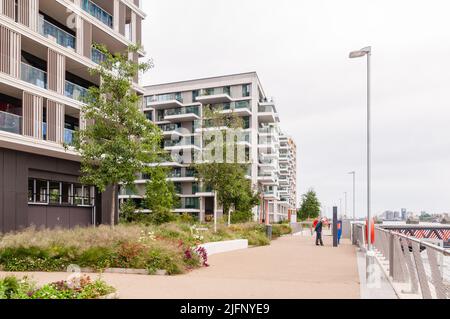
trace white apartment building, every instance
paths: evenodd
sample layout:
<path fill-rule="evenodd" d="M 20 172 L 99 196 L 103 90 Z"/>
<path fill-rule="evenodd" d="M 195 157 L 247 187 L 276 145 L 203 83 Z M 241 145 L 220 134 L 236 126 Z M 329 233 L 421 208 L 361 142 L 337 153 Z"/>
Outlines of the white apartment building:
<path fill-rule="evenodd" d="M 143 110 L 148 119 L 160 127 L 164 135 L 164 149 L 178 155 L 169 162 L 161 164 L 171 168 L 169 179 L 174 182 L 181 201 L 181 206 L 174 210 L 178 213 L 189 213 L 204 221 L 213 220 L 214 210 L 221 216 L 222 211 L 215 202 L 213 190 L 203 188 L 201 181 L 196 180 L 195 173 L 191 168 L 191 163 L 195 160 L 194 156 L 203 150 L 202 134 L 207 130 L 214 129 L 207 119 L 203 118 L 203 110 L 206 105 L 222 112 L 232 112 L 243 119 L 244 133 L 240 142 L 245 148 L 245 155 L 249 165 L 248 176 L 254 188 L 262 194 L 261 203 L 254 211 L 255 220 L 273 222 L 287 219 L 296 206 L 295 191 L 289 188 L 296 187 L 295 167 L 288 163 L 286 172 L 280 172 L 280 136 L 280 121 L 274 101 L 267 97 L 256 72 L 222 76 L 148 86 L 145 90 L 146 101 Z M 122 188 L 120 200 L 134 200 L 139 207 L 145 191 L 146 176 L 142 176 L 136 181 L 137 187 L 136 193 Z M 289 178 L 291 185 L 280 185 L 280 178 L 284 178 L 286 173 Z M 281 197 L 280 188 L 286 193 Z"/>
<path fill-rule="evenodd" d="M 140 6 L 140 0 L 0 0 L 0 233 L 18 230 L 31 225 L 49 227 L 69 227 L 108 223 L 110 202 L 93 187 L 79 184 L 80 158 L 73 148 L 65 149 L 63 145 L 71 145 L 74 131 L 85 125 L 80 114 L 83 104 L 81 100 L 89 87 L 99 85 L 101 79 L 90 74 L 88 69 L 97 67 L 104 57 L 100 52 L 93 48 L 93 44 L 102 44 L 112 53 L 124 53 L 129 45 L 141 43 L 141 25 L 145 15 Z M 142 95 L 144 91 L 135 78 L 134 89 Z M 135 62 L 143 55 L 143 51 L 129 57 Z"/>

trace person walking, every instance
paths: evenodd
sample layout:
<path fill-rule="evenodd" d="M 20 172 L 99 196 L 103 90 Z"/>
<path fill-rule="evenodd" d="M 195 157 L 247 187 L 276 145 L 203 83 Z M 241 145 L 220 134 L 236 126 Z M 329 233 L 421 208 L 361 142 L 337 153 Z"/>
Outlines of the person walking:
<path fill-rule="evenodd" d="M 322 220 L 321 218 L 315 227 L 316 237 L 316 246 L 319 246 L 319 242 L 321 246 L 324 246 L 322 238 L 323 218 Z"/>

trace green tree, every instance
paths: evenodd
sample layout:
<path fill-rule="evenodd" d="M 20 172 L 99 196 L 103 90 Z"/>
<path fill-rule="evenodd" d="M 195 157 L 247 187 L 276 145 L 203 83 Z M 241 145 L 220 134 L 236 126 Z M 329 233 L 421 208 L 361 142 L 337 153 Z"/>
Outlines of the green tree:
<path fill-rule="evenodd" d="M 146 172 L 149 176 L 149 180 L 146 184 L 145 203 L 145 207 L 152 211 L 149 213 L 150 221 L 155 224 L 162 224 L 174 220 L 174 216 L 172 210 L 177 203 L 178 200 L 173 182 L 167 181 L 167 169 L 160 166 L 147 168 Z"/>
<path fill-rule="evenodd" d="M 100 87 L 90 87 L 82 112 L 87 124 L 85 128 L 76 133 L 75 140 L 75 147 L 81 155 L 81 179 L 82 183 L 96 186 L 102 192 L 111 186 L 111 227 L 114 227 L 115 219 L 116 202 L 118 185 L 133 189 L 136 175 L 144 170 L 145 164 L 155 161 L 159 154 L 159 146 L 161 138 L 161 130 L 149 121 L 140 110 L 141 99 L 132 88 L 132 81 L 139 72 L 144 72 L 151 67 L 151 63 L 135 63 L 128 58 L 129 54 L 137 54 L 138 46 L 130 46 L 125 54 L 111 54 L 102 46 L 96 46 L 106 57 L 105 61 L 98 67 L 89 71 L 94 76 L 99 76 L 101 80 Z"/>
<path fill-rule="evenodd" d="M 300 221 L 305 220 L 309 218 L 315 218 L 319 217 L 321 208 L 321 205 L 317 198 L 316 192 L 312 189 L 310 189 L 306 194 L 302 195 L 301 207 L 297 213 L 297 216 Z"/>
<path fill-rule="evenodd" d="M 204 107 L 204 116 L 209 127 L 224 128 L 219 131 L 222 135 L 222 145 L 215 145 L 219 148 L 222 148 L 223 157 L 212 161 L 205 161 L 195 165 L 199 178 L 203 181 L 204 185 L 213 189 L 216 193 L 218 202 L 223 208 L 224 215 L 228 215 L 228 223 L 231 224 L 231 209 L 249 211 L 259 202 L 254 199 L 258 197 L 252 190 L 250 181 L 246 177 L 246 173 L 248 164 L 238 162 L 236 140 L 230 141 L 227 138 L 227 133 L 231 130 L 238 130 L 243 128 L 243 120 L 233 112 L 229 113 L 221 113 L 220 110 L 212 110 L 210 106 Z M 232 149 L 234 150 L 234 161 L 226 161 L 227 152 Z M 212 142 L 217 143 L 217 141 Z"/>

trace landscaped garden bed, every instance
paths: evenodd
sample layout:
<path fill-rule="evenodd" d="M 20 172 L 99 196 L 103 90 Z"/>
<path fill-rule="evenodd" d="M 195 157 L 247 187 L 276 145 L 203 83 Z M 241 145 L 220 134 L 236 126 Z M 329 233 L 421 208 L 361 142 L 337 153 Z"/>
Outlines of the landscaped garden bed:
<path fill-rule="evenodd" d="M 120 225 L 112 229 L 106 226 L 95 228 L 80 228 L 72 230 L 42 230 L 28 229 L 16 234 L 9 234 L 0 239 L 0 270 L 7 271 L 46 271 L 51 272 L 66 271 L 69 265 L 76 265 L 82 268 L 88 268 L 98 271 L 102 271 L 109 268 L 144 269 L 150 274 L 164 273 L 170 275 L 180 274 L 199 267 L 207 266 L 207 251 L 196 246 L 203 243 L 237 239 L 248 239 L 250 246 L 258 246 L 271 244 L 265 234 L 265 227 L 254 223 L 238 224 L 227 227 L 221 224 L 217 232 L 213 232 L 209 225 L 196 226 L 187 223 L 175 222 L 158 226 L 148 225 Z M 273 238 L 291 232 L 289 225 L 273 225 Z"/>
<path fill-rule="evenodd" d="M 100 279 L 93 281 L 87 276 L 75 277 L 71 280 L 67 281 L 61 281 L 48 284 L 39 287 L 33 282 L 26 277 L 19 279 L 13 276 L 11 276 L 0 279 L 0 300 L 9 299 L 101 299 L 116 298 L 115 289 Z"/>

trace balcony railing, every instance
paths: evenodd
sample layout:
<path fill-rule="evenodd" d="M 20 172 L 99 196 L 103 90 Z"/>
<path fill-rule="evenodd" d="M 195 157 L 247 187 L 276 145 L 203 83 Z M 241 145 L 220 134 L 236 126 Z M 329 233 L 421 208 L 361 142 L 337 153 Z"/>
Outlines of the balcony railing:
<path fill-rule="evenodd" d="M 196 106 L 192 106 L 190 107 L 184 107 L 180 108 L 168 109 L 164 111 L 164 116 L 171 116 L 189 114 L 194 114 L 198 116 L 199 116 L 199 108 Z"/>
<path fill-rule="evenodd" d="M 230 87 L 223 87 L 219 88 L 212 88 L 204 89 L 200 91 L 199 96 L 208 96 L 225 94 L 230 95 L 231 93 Z"/>
<path fill-rule="evenodd" d="M 173 100 L 178 101 L 182 103 L 183 101 L 181 94 L 177 93 L 173 93 L 175 94 L 168 94 L 154 95 L 147 98 L 147 102 L 149 103 L 156 102 L 160 102 L 175 101 Z"/>
<path fill-rule="evenodd" d="M 96 63 L 99 64 L 100 64 L 106 60 L 106 56 L 104 53 L 93 47 L 91 50 L 91 60 Z"/>
<path fill-rule="evenodd" d="M 21 80 L 25 81 L 29 83 L 33 84 L 42 88 L 47 88 L 47 74 L 46 72 L 39 69 L 28 64 L 22 62 L 21 65 Z"/>
<path fill-rule="evenodd" d="M 169 132 L 177 130 L 180 126 L 177 124 L 162 124 L 164 125 L 159 125 L 160 129 L 164 132 Z"/>
<path fill-rule="evenodd" d="M 271 105 L 262 105 L 258 106 L 258 112 L 261 113 L 265 113 L 274 112 L 273 106 Z"/>
<path fill-rule="evenodd" d="M 164 141 L 164 147 L 168 147 L 185 146 L 195 146 L 200 147 L 200 141 L 195 139 L 194 135 L 189 138 L 190 137 L 186 137 L 176 141 L 172 140 L 168 140 Z"/>
<path fill-rule="evenodd" d="M 55 38 L 58 44 L 64 47 L 70 48 L 75 50 L 76 46 L 76 37 L 58 27 L 46 20 L 42 16 L 40 17 L 39 32 L 40 34 L 46 37 L 50 37 Z"/>
<path fill-rule="evenodd" d="M 14 114 L 1 111 L 0 112 L 0 130 L 3 131 L 10 132 L 8 133 L 22 134 L 22 117 Z"/>
<path fill-rule="evenodd" d="M 84 102 L 88 92 L 88 89 L 74 83 L 67 81 L 65 83 L 65 96 L 66 96 L 75 100 L 82 101 L 80 102 Z"/>
<path fill-rule="evenodd" d="M 75 132 L 74 130 L 64 128 L 64 143 L 68 145 L 73 145 L 74 140 L 74 136 Z"/>
<path fill-rule="evenodd" d="M 199 198 L 181 198 L 178 204 L 175 208 L 180 209 L 199 209 L 200 207 L 200 205 Z"/>
<path fill-rule="evenodd" d="M 112 15 L 107 12 L 99 6 L 91 1 L 89 0 L 82 0 L 82 9 L 84 10 L 97 19 L 106 25 L 111 28 L 113 27 L 113 19 Z"/>

